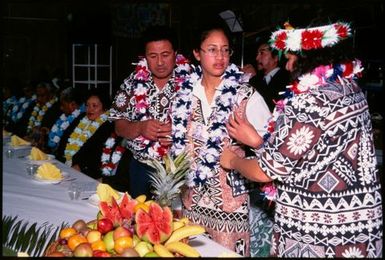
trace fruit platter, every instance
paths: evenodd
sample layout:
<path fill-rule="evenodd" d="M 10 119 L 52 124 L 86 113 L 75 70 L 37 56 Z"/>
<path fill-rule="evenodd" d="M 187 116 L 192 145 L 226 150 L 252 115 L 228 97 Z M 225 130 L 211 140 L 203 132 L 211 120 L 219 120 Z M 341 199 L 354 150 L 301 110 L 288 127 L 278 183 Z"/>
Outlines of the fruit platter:
<path fill-rule="evenodd" d="M 100 196 L 104 198 L 99 201 L 99 210 L 94 219 L 90 220 L 79 219 L 70 226 L 66 226 L 61 229 L 56 240 L 49 245 L 45 252 L 44 256 L 75 257 L 186 257 L 200 257 L 200 253 L 195 249 L 189 245 L 189 239 L 194 236 L 204 233 L 205 229 L 202 226 L 190 223 L 188 219 L 184 217 L 178 219 L 173 217 L 172 210 L 167 206 L 162 206 L 154 200 L 147 200 L 146 195 L 141 195 L 136 198 L 132 198 L 127 192 L 122 195 L 118 195 L 114 194 L 106 199 L 106 194 Z"/>

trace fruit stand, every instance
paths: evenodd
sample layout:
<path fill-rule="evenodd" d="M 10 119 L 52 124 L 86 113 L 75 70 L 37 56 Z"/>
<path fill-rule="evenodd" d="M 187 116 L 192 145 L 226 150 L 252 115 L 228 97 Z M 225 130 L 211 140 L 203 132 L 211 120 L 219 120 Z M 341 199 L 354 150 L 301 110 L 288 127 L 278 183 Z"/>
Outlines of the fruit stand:
<path fill-rule="evenodd" d="M 203 235 L 202 229 L 191 224 L 184 219 L 175 219 L 167 208 L 142 197 L 132 198 L 124 194 L 118 199 L 102 204 L 103 211 L 99 206 L 91 203 L 90 198 L 97 193 L 98 182 L 91 178 L 55 160 L 51 161 L 66 175 L 64 180 L 55 184 L 41 182 L 32 178 L 27 173 L 26 167 L 28 163 L 26 155 L 30 154 L 31 149 L 15 150 L 13 157 L 9 158 L 5 156 L 7 148 L 3 145 L 3 234 L 6 238 L 3 242 L 3 246 L 12 240 L 33 228 L 41 233 L 46 230 L 45 237 L 53 240 L 48 244 L 44 245 L 44 250 L 40 252 L 31 250 L 31 245 L 34 239 L 24 242 L 23 250 L 14 250 L 24 252 L 31 256 L 54 255 L 90 255 L 89 245 L 93 246 L 92 254 L 131 254 L 136 252 L 139 256 L 149 254 L 166 255 L 170 253 L 174 256 L 191 255 L 198 255 L 204 257 L 239 256 Z M 73 181 L 82 188 L 78 199 L 71 199 L 68 195 L 68 188 Z M 13 224 L 13 229 L 5 230 L 5 220 L 9 218 L 24 221 L 17 229 Z M 154 232 L 154 226 L 160 227 L 151 237 L 149 231 Z M 113 223 L 111 228 L 109 221 L 104 219 L 109 219 Z M 115 214 L 118 206 L 120 214 Z M 29 224 L 24 228 L 23 223 Z M 111 241 L 115 242 L 113 247 Z"/>

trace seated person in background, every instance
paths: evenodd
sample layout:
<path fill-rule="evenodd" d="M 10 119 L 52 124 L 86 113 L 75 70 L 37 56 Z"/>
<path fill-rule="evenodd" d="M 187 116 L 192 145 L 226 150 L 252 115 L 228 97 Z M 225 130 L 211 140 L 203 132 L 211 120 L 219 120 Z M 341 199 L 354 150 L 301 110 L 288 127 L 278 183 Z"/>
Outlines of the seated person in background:
<path fill-rule="evenodd" d="M 59 146 L 60 141 L 63 135 L 68 128 L 72 132 L 79 122 L 79 120 L 74 120 L 83 115 L 84 117 L 85 107 L 81 93 L 76 89 L 72 87 L 68 87 L 61 92 L 60 97 L 60 108 L 63 113 L 61 115 L 56 121 L 50 130 L 48 134 L 47 142 L 42 143 L 40 148 L 43 150 L 47 150 L 50 153 L 55 153 Z M 67 140 L 69 135 L 68 133 L 67 138 Z M 61 150 L 64 152 L 64 149 Z"/>
<path fill-rule="evenodd" d="M 46 129 L 50 129 L 61 113 L 60 106 L 57 96 L 56 96 L 53 88 L 48 82 L 42 82 L 37 85 L 36 91 L 37 101 L 29 118 L 28 123 L 26 127 L 24 126 L 25 135 L 21 135 L 27 140 L 38 146 L 41 142 L 40 138 L 45 135 L 48 130 Z"/>
<path fill-rule="evenodd" d="M 7 131 L 12 132 L 14 132 L 15 124 L 22 119 L 22 118 L 27 112 L 27 115 L 29 110 L 29 115 L 32 111 L 32 110 L 36 101 L 36 96 L 32 83 L 27 85 L 22 89 L 23 93 L 23 94 L 9 111 L 7 115 L 6 121 L 4 127 Z"/>
<path fill-rule="evenodd" d="M 114 129 L 113 123 L 107 120 L 108 116 L 107 110 L 110 108 L 110 100 L 108 94 L 103 93 L 96 88 L 89 93 L 86 103 L 86 116 L 81 119 L 79 123 L 69 137 L 64 154 L 66 160 L 65 163 L 95 179 L 101 179 L 101 168 L 100 168 L 102 152 L 105 143 L 108 137 L 110 136 Z"/>

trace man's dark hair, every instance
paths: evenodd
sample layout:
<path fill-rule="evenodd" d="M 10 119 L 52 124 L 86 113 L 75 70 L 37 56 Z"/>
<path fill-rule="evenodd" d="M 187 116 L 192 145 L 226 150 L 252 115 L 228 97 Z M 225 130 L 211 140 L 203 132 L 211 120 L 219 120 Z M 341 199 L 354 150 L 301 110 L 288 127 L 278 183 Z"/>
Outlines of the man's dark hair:
<path fill-rule="evenodd" d="M 146 46 L 149 42 L 165 40 L 169 41 L 171 43 L 173 50 L 177 50 L 177 42 L 176 35 L 174 30 L 167 26 L 163 26 L 158 25 L 154 26 L 150 26 L 143 32 L 142 39 L 143 53 L 145 53 L 145 50 Z"/>

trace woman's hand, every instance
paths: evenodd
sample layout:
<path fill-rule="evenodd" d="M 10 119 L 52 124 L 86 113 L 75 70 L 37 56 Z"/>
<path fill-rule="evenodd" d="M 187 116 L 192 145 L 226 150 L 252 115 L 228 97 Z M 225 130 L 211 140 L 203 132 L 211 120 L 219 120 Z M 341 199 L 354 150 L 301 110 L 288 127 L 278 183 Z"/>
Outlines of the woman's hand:
<path fill-rule="evenodd" d="M 235 110 L 232 117 L 231 115 L 228 122 L 226 125 L 228 131 L 230 136 L 231 137 L 244 144 L 254 148 L 258 148 L 263 142 L 263 140 L 255 129 L 247 119 L 248 118 L 241 118 Z"/>

